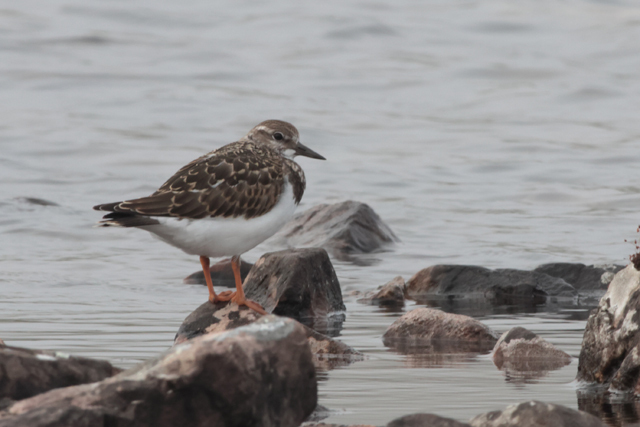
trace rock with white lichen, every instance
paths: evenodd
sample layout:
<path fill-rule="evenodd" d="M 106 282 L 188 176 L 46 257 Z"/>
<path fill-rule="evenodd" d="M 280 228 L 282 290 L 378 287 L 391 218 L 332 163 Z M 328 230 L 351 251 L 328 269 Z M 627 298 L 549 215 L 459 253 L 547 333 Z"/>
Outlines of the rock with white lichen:
<path fill-rule="evenodd" d="M 619 391 L 640 393 L 640 273 L 632 264 L 616 274 L 607 291 L 601 299 L 597 308 L 590 314 L 585 330 L 579 360 L 577 380 L 598 383 L 608 387 L 613 391 Z"/>

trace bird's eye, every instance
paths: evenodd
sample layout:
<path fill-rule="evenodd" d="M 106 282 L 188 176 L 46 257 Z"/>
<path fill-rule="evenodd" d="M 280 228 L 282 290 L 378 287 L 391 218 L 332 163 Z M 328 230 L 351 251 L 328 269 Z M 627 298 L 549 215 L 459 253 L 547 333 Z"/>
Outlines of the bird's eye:
<path fill-rule="evenodd" d="M 277 132 L 273 134 L 273 138 L 278 141 L 280 141 L 284 139 L 284 135 L 282 133 L 278 132 Z"/>

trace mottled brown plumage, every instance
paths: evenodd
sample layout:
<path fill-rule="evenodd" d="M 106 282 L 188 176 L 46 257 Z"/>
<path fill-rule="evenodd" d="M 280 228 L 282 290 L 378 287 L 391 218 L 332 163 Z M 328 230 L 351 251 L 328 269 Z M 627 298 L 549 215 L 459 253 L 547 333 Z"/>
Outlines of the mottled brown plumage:
<path fill-rule="evenodd" d="M 254 128 L 242 140 L 224 146 L 205 155 L 184 166 L 170 178 L 155 192 L 150 196 L 119 202 L 98 205 L 93 209 L 114 212 L 105 216 L 104 220 L 120 220 L 124 226 L 141 226 L 153 224 L 153 219 L 131 218 L 131 216 L 158 217 L 172 217 L 198 219 L 209 217 L 242 217 L 249 219 L 261 216 L 273 208 L 283 191 L 286 178 L 292 186 L 296 204 L 300 203 L 306 184 L 304 173 L 299 165 L 281 154 L 288 149 L 287 140 L 297 143 L 298 133 L 294 126 L 284 122 L 270 120 L 262 123 Z M 271 140 L 271 135 L 279 131 L 283 136 L 283 144 L 265 144 L 262 140 Z"/>

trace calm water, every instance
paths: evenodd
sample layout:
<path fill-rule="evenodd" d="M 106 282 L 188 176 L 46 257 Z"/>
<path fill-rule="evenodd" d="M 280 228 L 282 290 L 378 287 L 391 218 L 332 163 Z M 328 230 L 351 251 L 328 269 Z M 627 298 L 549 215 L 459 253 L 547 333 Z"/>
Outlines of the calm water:
<path fill-rule="evenodd" d="M 370 204 L 403 240 L 393 252 L 378 255 L 379 263 L 367 267 L 335 262 L 344 293 L 369 290 L 400 274 L 407 279 L 420 269 L 436 263 L 468 263 L 492 267 L 532 268 L 544 262 L 626 263 L 638 223 L 640 149 L 640 5 L 632 1 L 540 0 L 315 2 L 196 1 L 185 4 L 168 1 L 27 0 L 1 3 L 0 15 L 0 337 L 11 345 L 51 349 L 108 360 L 127 368 L 168 348 L 181 321 L 208 296 L 205 287 L 183 285 L 181 279 L 199 268 L 198 260 L 159 242 L 142 231 L 91 228 L 100 216 L 91 205 L 149 194 L 185 162 L 237 138 L 263 119 L 276 118 L 292 121 L 301 131 L 302 141 L 328 158 L 328 162 L 301 159 L 309 184 L 300 210 L 321 203 L 353 199 Z M 328 373 L 320 386 L 320 403 L 333 411 L 327 422 L 384 424 L 392 418 L 412 412 L 432 412 L 462 420 L 530 398 L 578 407 L 574 379 L 578 362 L 541 378 L 518 382 L 496 369 L 488 356 L 421 359 L 397 354 L 382 347 L 381 334 L 400 315 L 361 305 L 347 295 L 348 313 L 341 339 L 370 356 L 369 360 Z M 578 355 L 588 307 L 570 307 L 534 313 L 485 314 L 478 317 L 500 333 L 518 324 L 536 332 L 574 356 Z M 248 262 L 277 247 L 266 242 L 246 255 Z M 32 204 L 25 197 L 42 198 L 56 205 Z"/>

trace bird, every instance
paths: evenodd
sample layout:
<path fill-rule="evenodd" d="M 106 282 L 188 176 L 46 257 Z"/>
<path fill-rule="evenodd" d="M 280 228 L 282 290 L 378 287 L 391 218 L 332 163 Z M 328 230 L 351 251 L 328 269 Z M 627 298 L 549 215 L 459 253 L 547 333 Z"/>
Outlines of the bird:
<path fill-rule="evenodd" d="M 199 256 L 209 294 L 209 302 L 229 301 L 246 306 L 261 314 L 267 314 L 261 305 L 246 298 L 240 273 L 241 255 L 253 248 L 274 234 L 292 218 L 306 188 L 306 180 L 302 167 L 292 159 L 298 155 L 321 160 L 327 159 L 300 142 L 298 130 L 290 123 L 279 120 L 267 120 L 258 124 L 239 140 L 216 149 L 192 161 L 180 169 L 149 196 L 93 206 L 95 210 L 108 212 L 97 225 L 103 227 L 113 226 L 146 230 L 159 239 L 191 255 Z M 211 281 L 210 258 L 231 257 L 231 265 L 237 290 L 216 294 Z"/>

